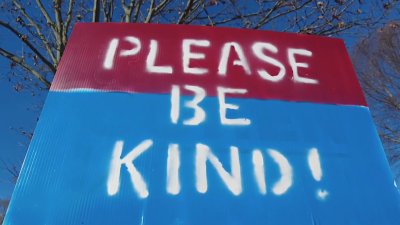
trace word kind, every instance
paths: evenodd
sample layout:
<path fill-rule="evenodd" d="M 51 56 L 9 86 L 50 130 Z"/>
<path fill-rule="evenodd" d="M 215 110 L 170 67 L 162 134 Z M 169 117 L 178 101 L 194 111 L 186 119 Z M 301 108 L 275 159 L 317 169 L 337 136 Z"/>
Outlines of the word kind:
<path fill-rule="evenodd" d="M 226 187 L 233 195 L 238 196 L 242 193 L 242 173 L 238 147 L 234 146 L 230 146 L 230 172 L 226 170 L 216 155 L 214 155 L 210 147 L 202 143 L 197 143 L 195 147 L 194 171 L 195 177 L 195 187 L 198 193 L 205 194 L 208 190 L 207 167 L 207 161 L 212 165 Z M 145 179 L 135 166 L 134 161 L 151 148 L 154 140 L 148 139 L 140 143 L 128 153 L 122 157 L 124 142 L 118 140 L 115 144 L 112 157 L 107 184 L 107 189 L 110 196 L 116 195 L 119 191 L 121 181 L 121 170 L 124 165 L 129 173 L 132 185 L 139 198 L 147 198 L 150 194 Z M 180 169 L 180 150 L 178 144 L 170 143 L 168 149 L 167 163 L 166 170 L 166 193 L 173 195 L 177 195 L 181 192 Z M 280 179 L 273 184 L 272 189 L 272 193 L 276 195 L 282 195 L 286 193 L 293 184 L 293 169 L 288 159 L 281 153 L 277 150 L 269 149 L 265 152 L 276 163 L 280 173 Z M 267 189 L 265 177 L 264 160 L 263 151 L 255 148 L 252 152 L 252 160 L 254 181 L 261 195 L 267 194 Z M 308 154 L 308 161 L 311 172 L 315 180 L 320 181 L 322 177 L 322 172 L 318 150 L 315 148 L 311 148 Z M 317 195 L 322 199 L 327 195 L 327 191 L 318 190 Z"/>

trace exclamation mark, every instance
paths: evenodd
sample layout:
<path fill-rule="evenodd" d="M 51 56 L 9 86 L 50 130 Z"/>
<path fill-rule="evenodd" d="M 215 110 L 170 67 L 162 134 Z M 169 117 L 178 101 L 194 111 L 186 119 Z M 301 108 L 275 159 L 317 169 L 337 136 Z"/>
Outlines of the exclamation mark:
<path fill-rule="evenodd" d="M 308 154 L 308 164 L 312 174 L 313 178 L 318 182 L 322 181 L 321 180 L 323 175 L 321 165 L 319 154 L 317 149 L 315 148 L 311 148 Z M 321 200 L 325 200 L 329 193 L 325 190 L 321 189 L 317 189 L 316 194 L 317 198 Z"/>

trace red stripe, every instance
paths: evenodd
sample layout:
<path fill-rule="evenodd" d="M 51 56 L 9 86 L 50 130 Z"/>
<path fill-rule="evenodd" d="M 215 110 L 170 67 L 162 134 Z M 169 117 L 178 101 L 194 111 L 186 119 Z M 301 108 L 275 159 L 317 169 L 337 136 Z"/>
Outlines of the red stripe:
<path fill-rule="evenodd" d="M 265 31 L 257 31 L 227 28 L 217 28 L 194 26 L 160 25 L 148 24 L 109 24 L 89 23 L 76 25 L 57 71 L 51 90 L 56 91 L 83 88 L 111 91 L 142 92 L 149 93 L 169 93 L 172 85 L 197 85 L 206 89 L 207 95 L 216 96 L 216 86 L 247 89 L 248 93 L 242 96 L 246 98 L 275 99 L 324 103 L 359 105 L 366 105 L 365 100 L 343 43 L 340 39 L 315 36 Z M 209 40 L 210 47 L 191 46 L 192 53 L 201 53 L 205 54 L 205 59 L 190 59 L 190 67 L 207 68 L 208 72 L 202 75 L 197 75 L 185 73 L 182 60 L 183 55 L 182 44 L 184 39 Z M 264 49 L 262 54 L 273 58 L 283 65 L 286 71 L 284 77 L 279 81 L 274 82 L 263 78 L 257 71 L 264 70 L 274 75 L 279 72 L 279 67 L 266 62 L 255 54 L 251 47 L 257 42 L 268 43 L 276 46 L 278 53 L 274 53 Z M 248 62 L 251 75 L 247 75 L 243 66 L 233 65 L 233 61 L 239 59 L 238 54 L 232 48 L 228 63 L 226 75 L 222 76 L 218 74 L 218 66 L 220 62 L 222 48 L 226 42 L 234 42 L 241 46 L 244 57 Z M 308 63 L 308 68 L 298 67 L 299 76 L 316 80 L 318 84 L 312 84 L 296 81 L 293 77 L 293 69 L 288 58 L 288 48 L 299 49 L 305 49 L 312 52 L 312 56 L 297 54 L 293 56 L 297 63 Z M 160 66 L 170 66 L 173 70 L 173 74 L 159 74 L 148 72 L 146 68 L 146 60 L 149 54 L 151 38 L 159 43 L 155 65 Z M 142 49 L 135 55 L 125 57 L 120 55 L 121 51 L 130 49 L 136 46 L 123 39 L 128 36 L 137 37 L 140 41 Z M 119 40 L 115 55 L 112 61 L 111 69 L 104 68 L 104 63 L 111 39 Z"/>

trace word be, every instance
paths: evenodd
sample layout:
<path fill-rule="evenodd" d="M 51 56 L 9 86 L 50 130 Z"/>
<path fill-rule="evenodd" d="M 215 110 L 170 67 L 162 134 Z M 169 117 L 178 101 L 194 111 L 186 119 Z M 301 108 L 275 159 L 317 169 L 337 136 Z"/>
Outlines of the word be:
<path fill-rule="evenodd" d="M 250 125 L 252 120 L 245 118 L 237 118 L 231 119 L 226 117 L 227 109 L 236 110 L 240 107 L 237 105 L 226 103 L 225 98 L 225 94 L 243 94 L 247 93 L 247 89 L 235 89 L 231 88 L 217 87 L 217 91 L 218 95 L 220 120 L 222 125 Z M 184 88 L 194 93 L 194 97 L 192 101 L 185 102 L 185 107 L 190 108 L 194 110 L 194 115 L 192 118 L 184 120 L 183 123 L 185 125 L 198 125 L 205 121 L 206 115 L 205 111 L 198 105 L 206 96 L 206 90 L 198 86 L 188 85 L 184 85 Z M 173 124 L 177 124 L 179 118 L 180 112 L 180 87 L 173 84 L 171 94 L 171 111 L 170 116 Z"/>
<path fill-rule="evenodd" d="M 231 168 L 230 173 L 225 169 L 219 159 L 214 155 L 209 146 L 201 143 L 196 143 L 196 152 L 194 161 L 195 175 L 195 187 L 198 193 L 206 194 L 208 189 L 207 168 L 207 160 L 212 165 L 226 187 L 233 195 L 237 196 L 241 194 L 243 190 L 242 185 L 242 174 L 238 148 L 234 146 L 230 146 L 230 160 Z M 144 178 L 134 165 L 134 161 L 154 144 L 151 138 L 143 141 L 129 152 L 126 156 L 121 157 L 124 143 L 123 141 L 117 141 L 114 147 L 107 184 L 107 191 L 110 196 L 116 195 L 119 191 L 122 165 L 126 167 L 129 173 L 132 185 L 139 198 L 147 198 L 149 194 L 148 188 Z M 177 195 L 181 192 L 180 171 L 180 152 L 178 144 L 169 144 L 166 171 L 166 193 L 173 195 Z M 279 168 L 280 174 L 280 179 L 272 186 L 272 193 L 276 195 L 282 195 L 286 193 L 293 184 L 293 169 L 287 158 L 283 154 L 276 150 L 272 149 L 268 149 L 267 154 L 272 158 Z M 265 178 L 264 159 L 262 151 L 258 149 L 254 149 L 252 153 L 253 175 L 260 194 L 267 195 L 267 190 Z M 309 152 L 308 161 L 312 175 L 319 182 L 322 177 L 322 171 L 317 148 L 312 148 Z M 319 189 L 316 194 L 322 199 L 326 197 L 327 192 Z"/>
<path fill-rule="evenodd" d="M 259 60 L 265 63 L 270 67 L 274 67 L 280 70 L 275 75 L 265 69 L 257 68 L 256 72 L 262 79 L 273 82 L 281 81 L 285 77 L 287 70 L 283 63 L 270 55 L 277 55 L 279 51 L 278 47 L 269 42 L 254 42 L 251 46 L 251 53 Z M 201 75 L 208 74 L 211 68 L 203 67 L 196 67 L 190 66 L 192 61 L 197 60 L 205 60 L 207 56 L 205 53 L 199 52 L 199 48 L 207 48 L 211 47 L 211 41 L 204 39 L 183 39 L 181 47 L 182 57 L 180 61 L 182 70 L 184 74 Z M 251 75 L 252 71 L 250 65 L 241 45 L 236 42 L 226 42 L 221 46 L 218 68 L 218 76 L 226 76 L 230 56 L 233 49 L 238 57 L 231 64 L 242 67 L 246 75 Z M 109 43 L 103 63 L 103 68 L 110 71 L 114 65 L 115 57 L 127 57 L 136 55 L 142 52 L 142 41 L 138 38 L 134 36 L 126 36 L 123 40 L 133 46 L 131 49 L 122 49 L 117 54 L 120 39 L 114 37 Z M 297 62 L 296 55 L 304 57 L 312 57 L 312 52 L 306 49 L 290 48 L 286 48 L 286 56 L 293 74 L 293 82 L 312 84 L 318 84 L 318 80 L 301 76 L 298 72 L 299 68 L 308 68 L 309 64 L 305 62 Z M 146 54 L 145 70 L 149 73 L 162 74 L 173 74 L 176 69 L 173 65 L 157 65 L 156 60 L 159 53 L 159 45 L 157 40 L 151 39 L 149 43 L 149 50 Z M 196 47 L 197 51 L 194 51 L 192 47 Z"/>

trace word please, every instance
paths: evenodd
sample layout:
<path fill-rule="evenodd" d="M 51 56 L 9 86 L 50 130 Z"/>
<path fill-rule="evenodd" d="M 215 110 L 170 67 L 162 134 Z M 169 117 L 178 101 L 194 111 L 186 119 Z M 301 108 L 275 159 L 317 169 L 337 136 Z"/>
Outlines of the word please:
<path fill-rule="evenodd" d="M 278 82 L 282 80 L 287 73 L 287 69 L 283 63 L 277 59 L 277 54 L 282 50 L 271 43 L 265 42 L 254 42 L 247 53 L 250 54 L 258 60 L 264 63 L 264 67 L 255 69 L 256 72 L 262 79 L 273 82 Z M 201 49 L 214 47 L 210 41 L 205 39 L 183 39 L 181 43 L 181 53 L 180 66 L 184 74 L 201 75 L 209 74 L 209 69 L 206 62 L 203 67 L 199 66 L 191 66 L 191 62 L 205 60 L 207 56 Z M 127 36 L 122 39 L 114 38 L 109 42 L 103 62 L 103 67 L 106 71 L 113 69 L 116 59 L 120 57 L 129 57 L 141 54 L 143 50 L 142 45 L 143 41 L 134 36 Z M 252 73 L 249 62 L 248 57 L 240 44 L 236 42 L 227 42 L 220 46 L 218 68 L 218 76 L 227 76 L 228 65 L 233 65 L 241 67 L 246 75 L 251 75 Z M 299 68 L 309 68 L 308 62 L 299 62 L 295 56 L 310 57 L 314 54 L 307 49 L 289 48 L 285 49 L 286 57 L 293 75 L 293 82 L 312 84 L 317 84 L 318 80 L 299 75 Z M 169 65 L 165 64 L 161 65 L 156 62 L 157 57 L 161 48 L 157 40 L 153 39 L 148 42 L 149 47 L 147 52 L 144 52 L 146 60 L 144 67 L 148 73 L 163 74 L 173 74 L 176 66 L 172 63 Z M 132 46 L 130 49 L 120 49 L 119 46 L 122 41 Z M 231 54 L 235 55 L 236 59 L 229 61 Z M 270 68 L 268 71 L 266 68 Z M 272 68 L 274 72 L 271 72 Z"/>
<path fill-rule="evenodd" d="M 241 165 L 239 155 L 239 149 L 234 146 L 230 146 L 230 172 L 226 170 L 218 158 L 207 145 L 201 143 L 197 143 L 194 161 L 195 187 L 198 193 L 205 194 L 208 190 L 207 167 L 207 161 L 214 168 L 228 190 L 235 196 L 239 195 L 243 192 Z M 110 196 L 116 195 L 119 191 L 121 180 L 121 170 L 123 166 L 127 169 L 134 190 L 139 198 L 147 198 L 149 195 L 147 184 L 144 178 L 135 166 L 134 162 L 137 158 L 150 149 L 153 144 L 153 140 L 147 139 L 140 143 L 128 153 L 122 157 L 124 142 L 119 140 L 115 143 L 110 166 L 107 184 L 107 191 Z M 293 169 L 287 158 L 277 150 L 269 149 L 265 151 L 273 160 L 279 169 L 280 177 L 272 186 L 272 193 L 276 195 L 282 195 L 286 193 L 293 184 Z M 169 144 L 168 151 L 166 171 L 166 193 L 173 195 L 177 195 L 181 192 L 180 171 L 180 153 L 179 144 Z M 263 151 L 255 148 L 252 152 L 253 178 L 261 195 L 267 195 L 267 189 L 265 177 L 264 160 Z M 309 150 L 308 157 L 309 166 L 314 178 L 318 181 L 321 181 L 322 173 L 318 151 L 315 147 Z M 323 191 L 322 195 L 327 195 Z"/>

